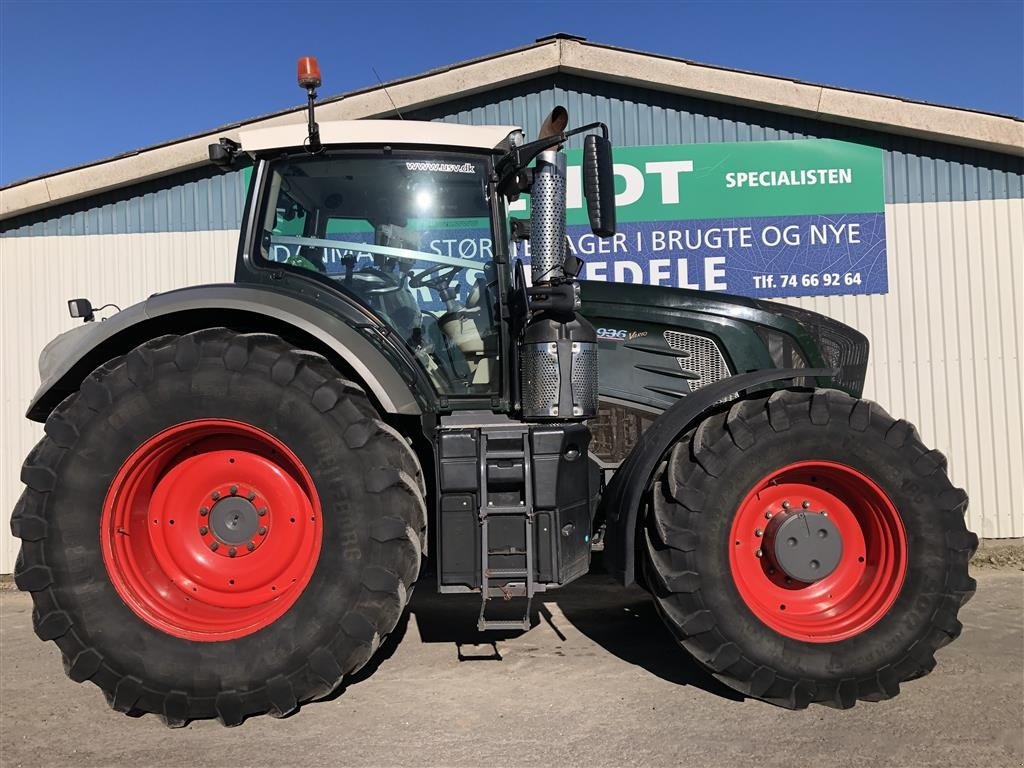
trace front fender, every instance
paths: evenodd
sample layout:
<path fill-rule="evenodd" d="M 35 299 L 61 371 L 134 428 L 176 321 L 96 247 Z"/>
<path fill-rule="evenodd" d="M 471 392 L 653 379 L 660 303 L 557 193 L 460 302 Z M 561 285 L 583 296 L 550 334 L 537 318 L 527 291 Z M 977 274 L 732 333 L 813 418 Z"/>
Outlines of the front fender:
<path fill-rule="evenodd" d="M 189 332 L 198 329 L 183 321 L 177 324 L 176 317 L 193 317 L 198 314 L 229 317 L 241 315 L 262 318 L 276 327 L 291 327 L 304 337 L 310 337 L 345 361 L 385 411 L 392 414 L 417 415 L 422 411 L 412 389 L 395 364 L 358 329 L 380 325 L 357 307 L 327 310 L 311 302 L 280 292 L 258 287 L 244 287 L 233 284 L 214 284 L 182 289 L 155 295 L 114 315 L 105 321 L 86 323 L 58 336 L 44 348 L 39 361 L 41 383 L 28 408 L 27 417 L 42 422 L 66 394 L 77 389 L 82 379 L 98 365 L 157 335 Z"/>
<path fill-rule="evenodd" d="M 764 385 L 806 377 L 833 378 L 838 371 L 832 369 L 770 369 L 743 374 L 720 380 L 682 398 L 657 418 L 616 471 L 603 495 L 600 503 L 607 525 L 605 536 L 604 563 L 609 572 L 626 586 L 635 581 L 635 560 L 637 523 L 643 497 L 647 490 L 654 472 L 662 458 L 682 434 L 697 424 L 704 415 L 722 400 Z"/>

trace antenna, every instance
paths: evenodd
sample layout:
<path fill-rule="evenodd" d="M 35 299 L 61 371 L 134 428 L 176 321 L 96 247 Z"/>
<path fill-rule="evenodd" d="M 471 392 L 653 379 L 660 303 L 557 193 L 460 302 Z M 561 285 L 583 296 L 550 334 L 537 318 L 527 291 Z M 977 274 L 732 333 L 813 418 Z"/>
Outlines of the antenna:
<path fill-rule="evenodd" d="M 373 72 L 389 100 L 394 110 L 400 119 L 404 120 L 404 116 L 400 112 L 383 82 L 375 67 L 370 66 Z"/>

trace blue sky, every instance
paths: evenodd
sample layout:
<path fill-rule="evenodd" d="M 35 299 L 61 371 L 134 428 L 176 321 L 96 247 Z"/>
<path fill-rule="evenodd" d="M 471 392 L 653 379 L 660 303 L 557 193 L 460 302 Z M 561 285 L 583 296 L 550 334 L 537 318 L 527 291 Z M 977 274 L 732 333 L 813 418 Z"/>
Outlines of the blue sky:
<path fill-rule="evenodd" d="M 247 2 L 57 2 L 0 0 L 0 185 L 168 140 L 301 103 L 303 95 L 294 82 L 296 57 L 318 55 L 324 75 L 323 96 L 374 84 L 373 67 L 387 80 L 525 44 L 559 30 L 595 41 L 724 66 L 1018 116 L 1024 114 L 1024 2 L 671 2 L 481 2 L 421 3 Z"/>

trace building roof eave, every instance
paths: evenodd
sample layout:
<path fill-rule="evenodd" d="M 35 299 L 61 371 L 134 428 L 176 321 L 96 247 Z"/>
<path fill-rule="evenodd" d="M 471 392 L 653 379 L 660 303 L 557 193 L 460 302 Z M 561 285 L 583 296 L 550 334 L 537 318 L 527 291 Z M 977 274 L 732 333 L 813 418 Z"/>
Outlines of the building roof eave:
<path fill-rule="evenodd" d="M 560 72 L 778 112 L 1018 156 L 1024 156 L 1024 121 L 1013 117 L 937 105 L 704 64 L 593 43 L 566 35 L 540 39 L 531 45 L 465 61 L 417 75 L 323 99 L 318 106 L 318 119 L 325 121 L 388 117 L 398 111 L 411 111 L 518 82 Z M 222 137 L 238 140 L 240 129 L 268 128 L 305 121 L 304 107 L 296 107 L 108 159 L 22 181 L 0 188 L 0 220 L 208 164 L 207 146 Z"/>

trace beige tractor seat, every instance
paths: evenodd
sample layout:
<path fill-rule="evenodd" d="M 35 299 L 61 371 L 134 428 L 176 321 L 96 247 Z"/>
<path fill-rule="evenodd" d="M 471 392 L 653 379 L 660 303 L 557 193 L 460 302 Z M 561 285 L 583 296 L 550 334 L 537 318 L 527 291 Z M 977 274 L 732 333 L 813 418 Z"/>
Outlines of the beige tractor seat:
<path fill-rule="evenodd" d="M 483 354 L 485 345 L 483 334 L 490 330 L 487 309 L 482 305 L 484 293 L 482 281 L 478 280 L 468 294 L 465 307 L 445 313 L 438 321 L 442 330 L 467 357 Z"/>
<path fill-rule="evenodd" d="M 483 280 L 478 280 L 468 294 L 465 307 L 444 314 L 438 322 L 443 332 L 465 356 L 473 375 L 473 384 L 487 383 L 490 379 L 490 369 L 489 358 L 493 352 L 487 348 L 493 346 L 493 331 L 485 301 L 485 284 Z"/>

